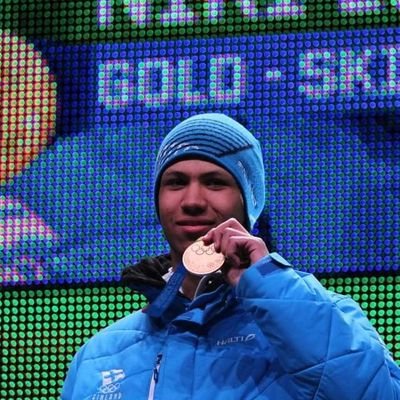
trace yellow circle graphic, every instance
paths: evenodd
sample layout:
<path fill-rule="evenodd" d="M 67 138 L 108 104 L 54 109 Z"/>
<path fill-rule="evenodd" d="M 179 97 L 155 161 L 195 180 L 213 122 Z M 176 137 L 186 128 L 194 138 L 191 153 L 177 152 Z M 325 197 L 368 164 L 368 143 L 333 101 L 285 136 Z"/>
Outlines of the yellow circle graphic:
<path fill-rule="evenodd" d="M 49 143 L 55 132 L 57 87 L 56 82 L 40 52 L 34 49 L 33 45 L 28 43 L 22 38 L 0 30 L 0 123 L 1 127 L 0 134 L 0 186 L 5 184 L 17 176 L 37 158 L 39 154 Z"/>

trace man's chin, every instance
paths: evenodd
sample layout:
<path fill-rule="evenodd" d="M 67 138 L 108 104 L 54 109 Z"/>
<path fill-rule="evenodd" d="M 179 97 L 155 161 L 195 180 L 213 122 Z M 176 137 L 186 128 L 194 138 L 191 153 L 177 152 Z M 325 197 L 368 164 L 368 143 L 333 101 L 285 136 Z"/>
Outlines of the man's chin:
<path fill-rule="evenodd" d="M 199 239 L 200 238 L 196 236 L 191 238 L 186 237 L 183 239 L 178 243 L 176 245 L 174 248 L 175 250 L 175 254 L 179 255 L 180 260 L 181 259 L 186 249 L 193 243 Z"/>
<path fill-rule="evenodd" d="M 184 235 L 175 236 L 173 241 L 170 242 L 171 249 L 175 255 L 179 256 L 178 255 L 181 257 L 186 249 L 193 243 L 198 240 L 203 236 L 210 230 L 208 229 L 204 229 L 200 231 L 187 232 L 186 231 Z"/>

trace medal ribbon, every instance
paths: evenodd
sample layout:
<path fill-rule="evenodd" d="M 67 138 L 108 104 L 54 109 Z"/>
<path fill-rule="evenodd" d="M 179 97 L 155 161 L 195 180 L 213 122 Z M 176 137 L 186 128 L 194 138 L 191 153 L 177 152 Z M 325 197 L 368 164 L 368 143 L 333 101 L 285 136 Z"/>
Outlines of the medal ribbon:
<path fill-rule="evenodd" d="M 186 269 L 183 264 L 184 263 L 179 263 L 176 269 L 164 288 L 154 301 L 150 305 L 147 309 L 147 314 L 153 317 L 160 317 L 169 307 L 176 296 L 181 286 L 186 275 Z"/>

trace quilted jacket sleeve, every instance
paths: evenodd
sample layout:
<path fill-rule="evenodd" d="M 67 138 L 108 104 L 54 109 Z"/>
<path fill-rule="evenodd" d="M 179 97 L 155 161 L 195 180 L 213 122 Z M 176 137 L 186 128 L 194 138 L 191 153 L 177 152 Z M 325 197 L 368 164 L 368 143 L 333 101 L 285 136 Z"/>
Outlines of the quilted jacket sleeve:
<path fill-rule="evenodd" d="M 400 370 L 391 357 L 386 347 L 360 307 L 351 298 L 342 296 L 326 290 L 313 275 L 296 271 L 278 254 L 274 253 L 254 264 L 243 275 L 236 289 L 238 299 L 254 316 L 255 320 L 274 346 L 284 368 L 293 378 L 293 382 L 299 390 L 299 399 L 330 400 L 400 400 Z"/>
<path fill-rule="evenodd" d="M 76 378 L 76 370 L 78 362 L 77 359 L 78 355 L 76 355 L 72 361 L 69 367 L 68 373 L 62 389 L 62 391 L 60 399 L 63 400 L 69 400 L 73 398 L 73 391 Z"/>

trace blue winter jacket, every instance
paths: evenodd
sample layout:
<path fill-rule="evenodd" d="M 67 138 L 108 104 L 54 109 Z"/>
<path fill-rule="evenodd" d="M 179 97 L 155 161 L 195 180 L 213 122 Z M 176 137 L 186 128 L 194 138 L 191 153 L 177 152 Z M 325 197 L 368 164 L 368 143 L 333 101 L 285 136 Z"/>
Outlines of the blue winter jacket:
<path fill-rule="evenodd" d="M 294 270 L 282 257 L 274 253 L 255 263 L 244 273 L 237 287 L 233 288 L 224 283 L 215 286 L 216 277 L 210 277 L 203 292 L 192 301 L 178 294 L 169 310 L 159 318 L 150 317 L 145 310 L 136 312 L 101 331 L 85 344 L 75 356 L 66 379 L 61 398 L 65 400 L 134 400 L 151 399 L 174 400 L 351 400 L 400 400 L 400 371 L 379 336 L 357 304 L 350 298 L 327 291 L 312 275 Z M 150 267 L 145 263 L 130 271 L 133 287 L 145 293 L 151 301 L 161 290 L 160 278 L 167 270 L 167 264 L 153 259 Z"/>

